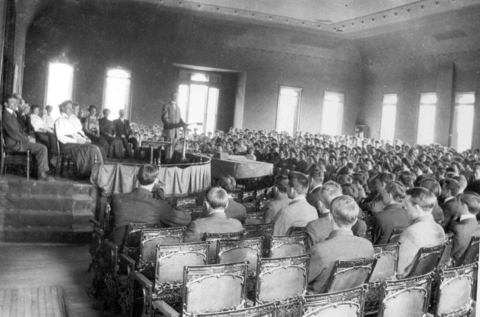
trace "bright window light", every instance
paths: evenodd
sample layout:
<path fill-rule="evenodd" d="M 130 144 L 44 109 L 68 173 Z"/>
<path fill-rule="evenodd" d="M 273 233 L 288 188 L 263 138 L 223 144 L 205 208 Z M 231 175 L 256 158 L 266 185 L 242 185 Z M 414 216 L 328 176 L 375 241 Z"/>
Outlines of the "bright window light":
<path fill-rule="evenodd" d="M 298 117 L 298 108 L 300 103 L 301 97 L 301 88 L 287 87 L 280 87 L 279 98 L 277 110 L 276 130 L 280 132 L 286 132 L 293 136 L 296 129 L 296 125 Z"/>
<path fill-rule="evenodd" d="M 390 141 L 391 144 L 394 140 L 396 117 L 396 113 L 397 103 L 398 99 L 396 94 L 387 94 L 383 96 L 382 116 L 381 121 L 381 126 L 380 139 Z"/>
<path fill-rule="evenodd" d="M 418 125 L 417 138 L 417 144 L 423 145 L 432 144 L 434 141 L 435 121 L 436 111 L 436 107 L 437 97 L 435 93 L 425 93 L 421 95 L 420 104 Z"/>
<path fill-rule="evenodd" d="M 67 100 L 72 100 L 73 82 L 74 70 L 73 66 L 65 63 L 53 63 L 53 62 L 49 64 L 47 86 L 46 100 L 45 104 L 53 107 L 51 115 L 55 119 L 59 116 L 60 112 L 59 111 L 58 105 Z"/>
<path fill-rule="evenodd" d="M 121 69 L 110 69 L 107 71 L 106 84 L 104 98 L 104 108 L 109 109 L 111 113 L 109 119 L 112 120 L 119 118 L 119 110 L 125 110 L 127 115 L 130 104 L 130 97 L 131 75 L 129 71 Z"/>
<path fill-rule="evenodd" d="M 343 93 L 330 92 L 326 91 L 324 96 L 323 105 L 321 124 L 321 133 L 329 135 L 337 135 L 341 134 L 342 130 L 343 117 L 344 97 Z"/>
<path fill-rule="evenodd" d="M 209 77 L 207 75 L 199 73 L 194 73 L 191 75 L 191 79 L 192 81 L 205 82 L 209 82 Z"/>
<path fill-rule="evenodd" d="M 458 151 L 462 152 L 472 147 L 473 135 L 474 114 L 475 92 L 470 92 L 468 93 L 457 93 L 455 96 L 455 105 L 453 123 L 453 131 L 452 146 Z"/>

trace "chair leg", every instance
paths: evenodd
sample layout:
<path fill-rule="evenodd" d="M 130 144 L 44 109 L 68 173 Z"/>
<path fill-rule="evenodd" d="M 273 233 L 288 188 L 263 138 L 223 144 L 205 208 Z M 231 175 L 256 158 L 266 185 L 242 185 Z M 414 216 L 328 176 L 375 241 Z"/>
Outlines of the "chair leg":
<path fill-rule="evenodd" d="M 30 177 L 30 154 L 31 153 L 27 152 L 27 165 L 26 169 L 27 177 L 27 181 L 29 181 Z"/>

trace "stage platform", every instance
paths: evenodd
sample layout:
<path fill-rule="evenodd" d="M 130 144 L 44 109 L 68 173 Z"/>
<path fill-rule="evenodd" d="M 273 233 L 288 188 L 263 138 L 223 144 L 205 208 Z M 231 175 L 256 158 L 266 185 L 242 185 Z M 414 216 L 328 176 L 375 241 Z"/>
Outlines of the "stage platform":
<path fill-rule="evenodd" d="M 84 243 L 89 241 L 92 227 L 89 222 L 94 216 L 98 198 L 98 189 L 87 180 L 77 181 L 56 176 L 56 181 L 49 182 L 32 179 L 28 181 L 23 177 L 8 174 L 0 177 L 0 242 L 40 242 Z"/>

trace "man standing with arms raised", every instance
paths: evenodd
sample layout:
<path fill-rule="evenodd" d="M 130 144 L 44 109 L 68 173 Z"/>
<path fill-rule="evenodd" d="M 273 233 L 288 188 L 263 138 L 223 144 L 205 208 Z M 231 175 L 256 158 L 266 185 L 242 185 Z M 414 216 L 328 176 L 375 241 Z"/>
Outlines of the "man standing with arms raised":
<path fill-rule="evenodd" d="M 168 163 L 171 159 L 173 154 L 173 149 L 175 149 L 176 144 L 180 135 L 180 126 L 185 123 L 181 117 L 181 113 L 180 109 L 177 104 L 178 93 L 174 92 L 171 96 L 171 101 L 165 104 L 163 108 L 162 115 L 162 119 L 164 126 L 164 134 L 167 142 L 172 142 L 171 146 L 167 146 L 166 151 L 166 159 Z"/>

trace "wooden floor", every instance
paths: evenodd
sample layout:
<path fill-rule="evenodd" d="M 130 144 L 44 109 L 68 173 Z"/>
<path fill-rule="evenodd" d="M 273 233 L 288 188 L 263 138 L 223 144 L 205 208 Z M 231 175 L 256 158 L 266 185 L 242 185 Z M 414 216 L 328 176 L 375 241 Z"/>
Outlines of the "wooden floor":
<path fill-rule="evenodd" d="M 100 312 L 94 308 L 94 301 L 87 296 L 85 288 L 89 286 L 92 279 L 92 273 L 87 273 L 88 266 L 90 262 L 90 255 L 88 252 L 88 246 L 68 245 L 38 244 L 0 244 L 0 286 L 2 289 L 7 288 L 30 288 L 50 286 L 60 286 L 64 289 L 69 316 L 95 317 L 96 316 L 110 316 L 105 312 Z"/>

